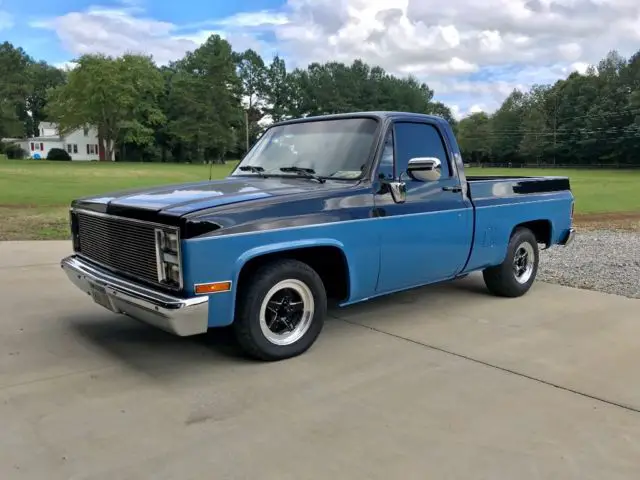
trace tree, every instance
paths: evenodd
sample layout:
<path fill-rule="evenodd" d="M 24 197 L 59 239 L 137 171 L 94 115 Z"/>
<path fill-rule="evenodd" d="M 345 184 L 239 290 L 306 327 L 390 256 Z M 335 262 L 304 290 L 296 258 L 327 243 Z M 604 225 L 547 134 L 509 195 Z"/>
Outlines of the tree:
<path fill-rule="evenodd" d="M 290 112 L 290 104 L 291 100 L 290 96 L 289 77 L 286 68 L 285 61 L 276 55 L 267 69 L 266 74 L 266 81 L 264 87 L 265 113 L 270 116 L 272 122 L 278 122 L 288 117 Z"/>
<path fill-rule="evenodd" d="M 238 75 L 242 83 L 243 95 L 246 101 L 246 118 L 248 122 L 247 128 L 249 132 L 249 142 L 253 143 L 259 131 L 258 123 L 264 116 L 264 104 L 265 90 L 267 83 L 267 71 L 263 60 L 253 49 L 249 49 L 238 56 Z"/>
<path fill-rule="evenodd" d="M 20 48 L 16 48 L 7 41 L 0 45 L 0 72 L 2 72 L 0 80 L 0 137 L 21 137 L 25 135 L 25 122 L 27 118 L 27 110 L 26 99 L 29 87 L 29 80 L 28 69 L 33 60 Z"/>
<path fill-rule="evenodd" d="M 485 112 L 479 112 L 471 115 L 459 122 L 457 136 L 458 140 L 463 156 L 474 162 L 479 162 L 490 159 L 491 153 L 491 144 L 492 140 L 491 133 L 491 119 Z"/>
<path fill-rule="evenodd" d="M 448 106 L 434 99 L 435 92 L 420 79 L 411 76 L 399 77 L 357 58 L 350 64 L 332 61 L 287 70 L 284 59 L 276 55 L 268 64 L 252 49 L 237 54 L 227 41 L 213 34 L 202 46 L 168 66 L 157 67 L 149 57 L 129 55 L 114 58 L 102 55 L 86 55 L 80 58 L 76 69 L 66 73 L 44 62 L 36 62 L 21 49 L 4 41 L 0 49 L 0 136 L 17 137 L 36 133 L 38 122 L 48 119 L 59 124 L 64 132 L 91 124 L 96 126 L 107 158 L 113 158 L 115 146 L 119 146 L 122 159 L 126 150 L 133 158 L 162 161 L 220 159 L 228 155 L 238 156 L 245 151 L 246 115 L 251 143 L 260 133 L 264 123 L 292 118 L 355 111 L 400 110 L 441 116 L 452 124 L 464 155 L 475 162 L 585 164 L 640 164 L 640 51 L 626 59 L 613 50 L 584 73 L 574 72 L 552 84 L 532 86 L 528 91 L 514 90 L 493 114 L 477 113 L 457 122 Z"/>
<path fill-rule="evenodd" d="M 497 159 L 510 163 L 520 160 L 520 153 L 519 146 L 522 140 L 523 132 L 524 103 L 525 97 L 524 93 L 518 90 L 514 90 L 507 98 L 502 105 L 492 117 L 492 126 L 491 149 Z"/>
<path fill-rule="evenodd" d="M 242 83 L 236 72 L 235 60 L 230 43 L 216 35 L 211 35 L 203 45 L 174 64 L 175 74 L 172 79 L 170 94 L 171 112 L 169 128 L 172 134 L 186 145 L 200 162 L 204 161 L 208 153 L 213 156 L 215 161 L 222 161 L 226 153 L 236 148 L 238 139 L 237 131 L 242 128 Z"/>
<path fill-rule="evenodd" d="M 430 102 L 427 108 L 425 113 L 440 116 L 446 120 L 456 129 L 458 123 L 454 117 L 451 109 L 441 102 Z"/>
<path fill-rule="evenodd" d="M 163 86 L 162 76 L 150 57 L 135 55 L 127 55 L 117 58 L 101 55 L 85 55 L 76 60 L 78 66 L 69 73 L 67 82 L 51 90 L 49 97 L 48 115 L 57 120 L 61 132 L 71 131 L 89 125 L 94 125 L 98 130 L 101 148 L 105 150 L 105 160 L 112 160 L 116 145 L 126 141 L 145 144 L 153 140 L 153 127 L 164 121 L 164 115 L 158 106 L 158 99 L 162 92 Z"/>
<path fill-rule="evenodd" d="M 49 65 L 43 61 L 32 63 L 27 67 L 28 86 L 26 100 L 26 108 L 32 114 L 26 117 L 26 131 L 27 135 L 37 135 L 38 131 L 38 126 L 40 122 L 48 119 L 46 114 L 47 94 L 49 90 L 61 85 L 66 81 L 65 72 L 55 67 Z"/>

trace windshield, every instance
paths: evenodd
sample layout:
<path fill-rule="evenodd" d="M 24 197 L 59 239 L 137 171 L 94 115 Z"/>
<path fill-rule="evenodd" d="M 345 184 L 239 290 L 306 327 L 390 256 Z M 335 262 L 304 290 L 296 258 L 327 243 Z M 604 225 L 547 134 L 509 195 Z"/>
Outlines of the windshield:
<path fill-rule="evenodd" d="M 373 145 L 378 124 L 376 120 L 364 118 L 343 119 L 311 121 L 273 127 L 267 131 L 240 164 L 234 175 L 257 175 L 266 174 L 296 176 L 296 172 L 283 173 L 282 168 L 293 167 L 310 169 L 319 177 L 338 179 L 358 179 L 366 166 Z"/>

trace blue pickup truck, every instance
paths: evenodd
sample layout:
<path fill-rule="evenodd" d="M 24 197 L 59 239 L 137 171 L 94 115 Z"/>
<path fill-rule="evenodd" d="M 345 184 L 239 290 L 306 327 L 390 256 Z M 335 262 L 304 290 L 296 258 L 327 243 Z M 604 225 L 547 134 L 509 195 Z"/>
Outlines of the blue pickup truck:
<path fill-rule="evenodd" d="M 574 237 L 572 225 L 574 200 L 567 177 L 467 177 L 452 127 L 440 117 L 400 112 L 364 112 L 290 120 L 270 126 L 226 179 L 143 189 L 74 200 L 69 213 L 74 254 L 60 262 L 69 279 L 98 304 L 114 312 L 130 316 L 180 336 L 203 334 L 210 328 L 232 325 L 240 345 L 246 353 L 261 360 L 278 360 L 302 354 L 315 342 L 323 327 L 328 303 L 346 306 L 376 297 L 481 271 L 489 292 L 498 296 L 517 297 L 529 291 L 539 266 L 539 246 L 567 245 Z"/>

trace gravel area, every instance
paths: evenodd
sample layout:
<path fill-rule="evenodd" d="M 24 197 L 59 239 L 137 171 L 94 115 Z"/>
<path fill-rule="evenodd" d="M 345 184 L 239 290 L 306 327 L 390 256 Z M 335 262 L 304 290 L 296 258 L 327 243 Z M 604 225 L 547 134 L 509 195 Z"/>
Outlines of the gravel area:
<path fill-rule="evenodd" d="M 573 287 L 594 290 L 640 299 L 640 233 L 605 230 L 583 231 L 579 230 L 573 243 L 566 247 L 556 246 L 541 252 L 541 262 L 538 275 L 539 280 Z"/>

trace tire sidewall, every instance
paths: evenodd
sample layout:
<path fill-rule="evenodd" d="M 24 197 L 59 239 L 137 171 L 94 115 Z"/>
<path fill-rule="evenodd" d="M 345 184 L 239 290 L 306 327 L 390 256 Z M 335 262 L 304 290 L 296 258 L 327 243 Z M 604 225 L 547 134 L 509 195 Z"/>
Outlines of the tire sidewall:
<path fill-rule="evenodd" d="M 513 288 L 525 292 L 529 290 L 535 281 L 539 265 L 540 258 L 539 253 L 539 249 L 536 237 L 529 229 L 519 229 L 513 235 L 509 243 L 508 255 L 503 267 L 504 269 L 508 269 L 508 277 Z M 530 279 L 525 283 L 518 282 L 513 271 L 513 262 L 516 251 L 523 243 L 528 243 L 533 247 L 534 255 L 534 262 L 533 269 Z M 507 270 L 502 273 L 507 274 Z"/>
<path fill-rule="evenodd" d="M 248 331 L 252 341 L 260 352 L 260 356 L 275 360 L 295 356 L 304 352 L 315 342 L 323 327 L 327 309 L 327 303 L 325 287 L 317 273 L 305 264 L 295 261 L 283 261 L 285 262 L 272 264 L 258 272 L 259 281 L 247 287 L 251 290 L 250 295 L 243 297 L 249 301 L 239 306 L 241 311 L 239 321 L 244 323 L 243 327 Z M 310 290 L 314 300 L 314 312 L 310 327 L 299 340 L 289 345 L 276 345 L 269 341 L 264 335 L 260 326 L 260 310 L 266 295 L 273 286 L 282 281 L 290 279 L 294 279 L 305 283 Z"/>

